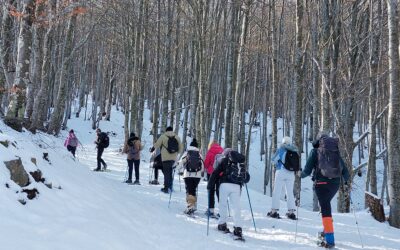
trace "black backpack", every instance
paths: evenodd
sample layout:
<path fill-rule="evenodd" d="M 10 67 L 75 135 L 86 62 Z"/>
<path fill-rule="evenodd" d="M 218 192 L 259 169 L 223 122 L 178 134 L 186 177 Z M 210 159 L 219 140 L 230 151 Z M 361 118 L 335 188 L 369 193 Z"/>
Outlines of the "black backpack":
<path fill-rule="evenodd" d="M 168 136 L 167 135 L 168 139 L 166 150 L 171 154 L 176 153 L 179 151 L 179 143 L 177 139 L 176 140 L 175 136 Z"/>
<path fill-rule="evenodd" d="M 339 143 L 338 139 L 330 137 L 325 136 L 320 138 L 319 142 L 319 146 L 317 150 L 317 154 L 318 160 L 317 169 L 320 174 L 325 177 L 330 178 L 337 178 L 341 177 L 342 169 L 340 162 L 340 154 L 338 145 Z"/>
<path fill-rule="evenodd" d="M 245 156 L 240 153 L 236 151 L 231 151 L 228 155 L 228 163 L 224 172 L 224 175 L 227 181 L 230 183 L 241 185 L 248 182 L 250 177 L 247 171 L 244 163 L 245 161 Z"/>
<path fill-rule="evenodd" d="M 300 160 L 299 155 L 297 152 L 289 150 L 286 151 L 285 159 L 285 163 L 281 162 L 286 169 L 290 171 L 299 171 L 300 169 Z"/>
<path fill-rule="evenodd" d="M 198 151 L 193 150 L 189 150 L 187 153 L 186 167 L 186 170 L 189 172 L 197 172 L 201 170 L 202 166 L 202 160 Z"/>
<path fill-rule="evenodd" d="M 99 135 L 99 143 L 98 145 L 103 148 L 107 148 L 109 145 L 109 137 L 107 133 L 103 132 L 102 131 Z"/>

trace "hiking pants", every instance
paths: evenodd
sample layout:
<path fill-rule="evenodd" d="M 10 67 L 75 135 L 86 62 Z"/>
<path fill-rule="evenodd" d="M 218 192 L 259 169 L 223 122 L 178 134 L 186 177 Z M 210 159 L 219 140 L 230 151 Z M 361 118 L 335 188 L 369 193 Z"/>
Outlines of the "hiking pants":
<path fill-rule="evenodd" d="M 176 161 L 164 161 L 162 162 L 163 166 L 164 182 L 164 187 L 172 190 L 173 177 L 172 174 L 173 173 L 172 168 L 175 162 Z"/>
<path fill-rule="evenodd" d="M 315 191 L 318 198 L 319 204 L 321 208 L 322 220 L 326 242 L 330 244 L 334 244 L 334 232 L 332 216 L 331 209 L 331 201 L 337 192 L 339 188 L 339 183 L 321 182 L 317 181 L 315 187 Z"/>
<path fill-rule="evenodd" d="M 76 148 L 78 148 L 70 145 L 67 145 L 67 150 L 71 152 L 74 157 L 75 157 Z"/>
<path fill-rule="evenodd" d="M 128 176 L 128 180 L 132 180 L 133 164 L 135 168 L 135 180 L 139 180 L 139 170 L 140 160 L 135 160 L 131 159 L 130 161 L 129 159 L 127 160 L 128 164 L 128 169 L 129 167 Z"/>
<path fill-rule="evenodd" d="M 185 186 L 187 195 L 189 195 L 196 196 L 196 192 L 198 185 L 200 181 L 200 178 L 188 177 L 186 178 L 184 178 Z"/>
<path fill-rule="evenodd" d="M 233 211 L 234 226 L 237 227 L 242 227 L 241 216 L 240 200 L 241 192 L 241 186 L 237 184 L 229 183 L 221 183 L 220 188 L 219 211 L 220 217 L 218 223 L 218 224 L 222 224 L 227 222 L 227 217 L 228 215 L 227 206 L 228 199 L 229 197 L 230 207 Z"/>
<path fill-rule="evenodd" d="M 286 191 L 287 203 L 287 207 L 288 211 L 294 211 L 295 209 L 295 201 L 293 191 L 293 189 L 295 178 L 294 172 L 281 168 L 283 169 L 276 170 L 274 187 L 272 199 L 272 209 L 279 210 L 280 206 L 280 200 L 282 188 L 285 187 Z"/>
<path fill-rule="evenodd" d="M 107 166 L 106 165 L 105 161 L 101 158 L 104 151 L 104 148 L 102 147 L 98 147 L 97 150 L 97 169 L 100 170 L 101 168 L 101 164 L 103 164 L 103 166 Z"/>
<path fill-rule="evenodd" d="M 209 191 L 208 202 L 210 210 L 215 208 L 215 193 L 219 202 L 219 193 L 220 183 L 219 178 L 217 178 L 215 184 L 215 186 L 211 189 Z M 211 175 L 207 173 L 207 179 L 209 180 Z"/>

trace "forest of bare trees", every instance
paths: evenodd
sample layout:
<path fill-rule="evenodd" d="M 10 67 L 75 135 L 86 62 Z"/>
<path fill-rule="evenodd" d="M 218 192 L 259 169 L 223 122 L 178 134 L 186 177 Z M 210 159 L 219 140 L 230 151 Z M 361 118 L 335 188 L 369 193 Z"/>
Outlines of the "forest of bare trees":
<path fill-rule="evenodd" d="M 176 132 L 182 133 L 185 144 L 187 136 L 197 137 L 204 151 L 211 138 L 242 152 L 249 152 L 252 126 L 261 126 L 261 158 L 265 160 L 265 186 L 273 180 L 273 171 L 268 159 L 278 146 L 277 137 L 279 133 L 292 136 L 296 145 L 305 153 L 309 151 L 307 142 L 312 141 L 320 130 L 329 130 L 339 137 L 342 155 L 353 179 L 360 172 L 366 172 L 366 189 L 387 201 L 390 206 L 389 224 L 400 228 L 400 82 L 399 41 L 399 4 L 396 0 L 146 0 L 1 0 L 2 12 L 0 42 L 0 114 L 7 124 L 20 123 L 32 132 L 39 130 L 56 135 L 68 127 L 68 119 L 74 116 L 89 120 L 94 130 L 102 119 L 110 120 L 112 105 L 125 114 L 125 137 L 132 131 L 142 137 L 151 135 L 154 141 L 167 125 L 172 125 Z M 351 184 L 347 190 L 340 188 L 338 212 L 350 212 Z M 143 134 L 144 108 L 152 110 L 152 135 Z M 383 159 L 384 170 L 378 171 L 376 163 L 377 159 Z M 283 128 L 277 126 L 279 118 L 283 119 Z M 383 179 L 383 184 L 378 186 L 378 181 Z M 267 118 L 273 126 L 267 126 Z M 358 159 L 352 156 L 357 151 Z M 297 180 L 297 191 L 301 181 Z"/>

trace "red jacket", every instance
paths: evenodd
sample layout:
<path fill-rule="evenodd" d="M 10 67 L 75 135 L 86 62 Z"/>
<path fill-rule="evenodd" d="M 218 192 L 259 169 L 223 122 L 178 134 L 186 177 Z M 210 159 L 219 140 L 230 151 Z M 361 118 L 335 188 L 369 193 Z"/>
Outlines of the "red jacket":
<path fill-rule="evenodd" d="M 219 154 L 223 153 L 223 149 L 224 150 L 219 144 L 215 143 L 213 144 L 212 144 L 206 155 L 206 157 L 204 163 L 205 168 L 208 174 L 210 174 L 214 171 L 213 166 L 215 161 L 215 157 L 218 153 Z"/>

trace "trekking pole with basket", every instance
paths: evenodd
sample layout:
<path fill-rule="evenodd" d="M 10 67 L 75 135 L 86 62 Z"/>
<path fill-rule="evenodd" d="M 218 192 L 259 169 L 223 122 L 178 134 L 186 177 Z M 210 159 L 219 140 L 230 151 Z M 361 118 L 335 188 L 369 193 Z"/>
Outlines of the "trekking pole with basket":
<path fill-rule="evenodd" d="M 173 168 L 172 179 L 171 184 L 171 188 L 169 189 L 170 195 L 169 197 L 168 208 L 170 208 L 171 198 L 172 198 L 173 186 L 173 182 L 175 173 L 175 169 L 177 168 Z"/>
<path fill-rule="evenodd" d="M 300 204 L 300 189 L 297 195 L 297 200 L 298 202 L 296 204 L 297 209 L 296 210 L 296 219 L 295 234 L 295 243 L 297 239 L 298 227 L 298 222 L 299 218 L 298 216 Z"/>
<path fill-rule="evenodd" d="M 254 227 L 256 232 L 257 232 L 256 230 L 256 226 L 253 213 L 252 207 L 249 194 L 246 182 L 245 184 L 246 190 L 249 202 L 251 213 Z"/>
<path fill-rule="evenodd" d="M 207 237 L 209 234 L 209 224 L 210 216 L 210 212 L 208 212 L 207 215 Z M 208 199 L 208 210 L 210 206 L 210 199 Z M 208 196 L 210 196 L 210 190 L 206 190 L 208 191 Z"/>

